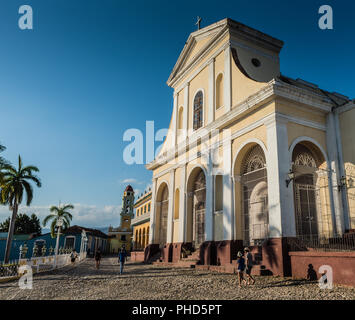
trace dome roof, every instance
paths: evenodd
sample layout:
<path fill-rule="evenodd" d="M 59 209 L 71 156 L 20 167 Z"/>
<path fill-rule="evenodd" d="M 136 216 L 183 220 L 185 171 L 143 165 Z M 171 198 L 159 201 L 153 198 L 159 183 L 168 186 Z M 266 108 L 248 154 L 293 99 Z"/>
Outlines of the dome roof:
<path fill-rule="evenodd" d="M 128 185 L 125 190 L 125 192 L 129 191 L 133 192 L 133 189 L 131 185 Z"/>

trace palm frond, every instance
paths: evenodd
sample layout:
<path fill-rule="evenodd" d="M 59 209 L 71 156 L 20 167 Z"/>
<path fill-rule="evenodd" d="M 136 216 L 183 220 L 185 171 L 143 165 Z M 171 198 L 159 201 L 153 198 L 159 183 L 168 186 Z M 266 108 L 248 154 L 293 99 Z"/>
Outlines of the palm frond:
<path fill-rule="evenodd" d="M 43 221 L 43 226 L 45 227 L 49 220 L 50 221 L 52 219 L 56 218 L 56 215 L 52 214 L 51 214 L 47 216 L 46 216 Z"/>
<path fill-rule="evenodd" d="M 26 205 L 29 206 L 30 206 L 31 203 L 33 199 L 33 189 L 31 185 L 26 181 L 22 181 L 22 184 L 25 189 L 27 198 Z"/>
<path fill-rule="evenodd" d="M 56 206 L 51 206 L 50 211 L 51 212 L 55 212 L 57 215 L 60 210 L 57 206 Z"/>
<path fill-rule="evenodd" d="M 25 179 L 34 181 L 37 186 L 37 187 L 41 187 L 42 185 L 40 180 L 37 176 L 31 175 L 26 175 L 22 176 L 22 179 Z"/>
<path fill-rule="evenodd" d="M 72 214 L 66 211 L 63 211 L 63 215 L 67 217 L 68 217 L 69 220 L 72 220 L 73 218 Z"/>
<path fill-rule="evenodd" d="M 64 211 L 68 209 L 74 209 L 74 205 L 70 204 L 66 204 L 68 205 L 63 206 L 62 210 L 63 208 L 63 212 Z"/>
<path fill-rule="evenodd" d="M 21 172 L 22 168 L 22 160 L 20 154 L 18 157 L 18 172 Z"/>
<path fill-rule="evenodd" d="M 35 172 L 39 172 L 39 171 L 38 167 L 30 165 L 31 166 L 27 166 L 22 169 L 23 172 L 28 172 L 26 173 L 31 174 L 33 170 Z"/>

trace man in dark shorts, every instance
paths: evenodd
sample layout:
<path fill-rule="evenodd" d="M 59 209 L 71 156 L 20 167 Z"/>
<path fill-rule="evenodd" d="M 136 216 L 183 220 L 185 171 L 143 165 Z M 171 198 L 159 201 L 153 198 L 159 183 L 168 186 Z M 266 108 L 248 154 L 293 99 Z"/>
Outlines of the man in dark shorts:
<path fill-rule="evenodd" d="M 95 254 L 96 269 L 99 269 L 100 265 L 101 257 L 101 253 L 100 249 L 98 249 Z"/>
<path fill-rule="evenodd" d="M 120 266 L 120 274 L 124 273 L 123 272 L 124 265 L 127 255 L 127 254 L 124 244 L 119 252 L 119 257 L 118 255 Z"/>
<path fill-rule="evenodd" d="M 247 246 L 244 250 L 245 258 L 245 262 L 246 266 L 245 273 L 247 277 L 248 283 L 248 285 L 250 285 L 250 281 L 251 279 L 253 285 L 255 282 L 254 278 L 251 276 L 251 272 L 253 265 L 253 258 L 251 252 L 250 254 L 250 250 Z"/>

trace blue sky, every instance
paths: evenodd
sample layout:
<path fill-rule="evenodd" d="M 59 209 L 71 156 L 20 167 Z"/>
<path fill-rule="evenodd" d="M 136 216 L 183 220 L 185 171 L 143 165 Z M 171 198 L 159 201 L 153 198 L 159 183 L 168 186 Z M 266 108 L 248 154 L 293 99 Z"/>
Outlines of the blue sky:
<path fill-rule="evenodd" d="M 166 81 L 189 34 L 196 29 L 195 22 L 198 15 L 202 17 L 204 26 L 229 17 L 284 41 L 285 45 L 280 55 L 282 73 L 290 77 L 299 78 L 318 84 L 322 88 L 355 98 L 354 76 L 355 72 L 354 54 L 355 4 L 349 1 L 243 1 L 171 1 L 57 0 L 3 0 L 0 4 L 0 35 L 1 39 L 0 62 L 0 140 L 7 148 L 3 155 L 14 163 L 20 153 L 25 163 L 39 166 L 43 187 L 36 191 L 31 211 L 37 211 L 42 217 L 47 211 L 48 206 L 61 202 L 77 204 L 75 223 L 99 227 L 119 223 L 119 207 L 126 180 L 140 193 L 150 184 L 151 174 L 143 165 L 127 166 L 121 157 L 127 142 L 122 141 L 124 131 L 130 128 L 145 130 L 145 121 L 154 120 L 156 129 L 168 128 L 172 108 L 172 89 L 166 85 Z M 320 30 L 318 26 L 318 8 L 324 4 L 332 5 L 334 13 L 334 30 Z M 34 15 L 34 30 L 20 30 L 18 26 L 18 8 L 24 4 L 32 5 Z M 0 208 L 0 221 L 8 215 L 8 208 Z"/>

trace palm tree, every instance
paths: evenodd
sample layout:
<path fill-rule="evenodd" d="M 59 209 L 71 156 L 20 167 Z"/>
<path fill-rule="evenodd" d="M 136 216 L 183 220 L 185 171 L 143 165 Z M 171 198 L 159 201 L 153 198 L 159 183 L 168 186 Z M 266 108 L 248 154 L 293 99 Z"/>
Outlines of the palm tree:
<path fill-rule="evenodd" d="M 43 224 L 44 228 L 48 222 L 48 221 L 53 220 L 50 227 L 51 231 L 51 235 L 54 239 L 55 235 L 55 228 L 57 224 L 58 219 L 61 218 L 63 219 L 63 224 L 64 230 L 70 227 L 70 222 L 72 219 L 72 214 L 67 210 L 72 209 L 74 209 L 74 205 L 68 204 L 67 205 L 56 207 L 58 206 L 52 206 L 50 209 L 51 214 L 44 218 Z M 60 229 L 58 232 L 60 233 Z"/>
<path fill-rule="evenodd" d="M 38 188 L 42 186 L 39 178 L 32 173 L 35 172 L 39 172 L 38 168 L 34 166 L 28 166 L 24 167 L 22 161 L 20 154 L 18 160 L 18 170 L 10 164 L 4 164 L 1 169 L 2 176 L 1 191 L 1 196 L 0 200 L 2 204 L 8 205 L 12 213 L 6 245 L 4 263 L 8 263 L 9 260 L 15 223 L 19 206 L 22 202 L 24 193 L 26 194 L 26 205 L 29 207 L 33 199 L 33 189 L 30 182 L 34 182 Z"/>
<path fill-rule="evenodd" d="M 9 164 L 4 158 L 0 156 L 0 170 L 4 167 L 3 166 L 7 165 L 8 164 Z M 6 147 L 1 144 L 0 145 L 0 153 L 4 151 L 5 149 L 6 151 Z M 2 172 L 0 171 L 0 185 L 1 187 L 2 176 Z"/>

